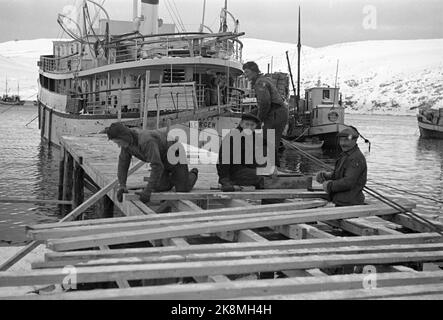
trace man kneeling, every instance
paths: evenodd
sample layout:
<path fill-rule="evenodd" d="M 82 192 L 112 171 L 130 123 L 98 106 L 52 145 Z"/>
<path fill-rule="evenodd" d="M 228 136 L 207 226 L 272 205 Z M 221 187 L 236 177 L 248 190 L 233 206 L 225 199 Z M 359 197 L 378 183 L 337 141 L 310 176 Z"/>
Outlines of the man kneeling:
<path fill-rule="evenodd" d="M 249 114 L 244 114 L 238 127 L 231 131 L 222 141 L 219 152 L 219 157 L 217 166 L 217 170 L 222 191 L 229 192 L 238 191 L 234 186 L 255 186 L 256 189 L 264 189 L 264 178 L 257 175 L 257 167 L 259 167 L 256 161 L 255 152 L 256 137 L 254 131 L 262 122 L 255 115 Z M 243 130 L 249 130 L 252 136 L 248 137 Z M 238 146 L 235 144 L 235 140 L 240 143 Z M 225 152 L 230 151 L 228 156 Z M 236 145 L 239 149 L 235 149 Z"/>
<path fill-rule="evenodd" d="M 188 165 L 183 163 L 171 164 L 168 158 L 168 149 L 177 142 L 167 140 L 167 133 L 160 130 L 149 130 L 131 129 L 120 123 L 113 123 L 109 128 L 107 132 L 108 138 L 117 144 L 121 149 L 118 165 L 118 173 L 119 189 L 117 193 L 117 198 L 120 203 L 123 198 L 123 193 L 129 193 L 126 184 L 128 171 L 132 156 L 151 164 L 151 170 L 148 184 L 142 192 L 138 193 L 142 202 L 149 203 L 152 192 L 163 192 L 171 190 L 174 186 L 176 192 L 188 192 L 192 190 L 198 178 L 198 170 L 194 168 L 188 173 Z M 184 152 L 183 148 L 176 151 L 176 156 L 179 156 L 178 151 Z"/>

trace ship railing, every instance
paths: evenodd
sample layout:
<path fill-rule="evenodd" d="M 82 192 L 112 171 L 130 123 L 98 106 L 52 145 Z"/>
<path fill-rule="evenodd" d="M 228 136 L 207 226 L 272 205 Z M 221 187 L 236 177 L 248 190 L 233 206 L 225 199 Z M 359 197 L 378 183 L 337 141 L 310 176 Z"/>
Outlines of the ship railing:
<path fill-rule="evenodd" d="M 124 113 L 131 112 L 143 112 L 146 99 L 146 88 L 134 87 L 125 88 L 102 90 L 93 91 L 74 94 L 70 96 L 70 100 L 76 100 L 77 106 L 72 108 L 72 110 L 83 110 L 83 113 L 92 114 L 115 114 L 120 112 Z M 148 89 L 148 99 L 147 104 L 148 112 L 160 110 L 162 111 L 175 112 L 186 110 L 197 110 L 203 103 L 202 97 L 197 94 L 198 90 L 194 82 L 184 82 L 182 83 L 173 83 L 151 84 Z"/>
<path fill-rule="evenodd" d="M 122 40 L 114 44 L 111 56 L 110 63 L 118 63 L 165 57 L 202 57 L 217 58 L 242 62 L 242 52 L 243 44 L 237 39 L 241 34 L 224 33 L 212 34 L 203 34 L 195 33 L 184 36 L 181 34 L 164 35 L 153 38 L 140 37 Z"/>
<path fill-rule="evenodd" d="M 47 72 L 58 73 L 75 72 L 80 70 L 81 61 L 78 55 L 74 54 L 69 56 L 63 57 L 45 56 L 41 56 L 38 65 L 42 71 Z"/>

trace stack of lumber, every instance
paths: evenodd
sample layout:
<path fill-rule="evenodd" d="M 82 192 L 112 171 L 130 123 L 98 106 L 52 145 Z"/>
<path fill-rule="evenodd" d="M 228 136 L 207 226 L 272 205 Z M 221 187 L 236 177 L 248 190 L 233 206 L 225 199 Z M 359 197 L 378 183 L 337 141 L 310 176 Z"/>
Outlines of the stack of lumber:
<path fill-rule="evenodd" d="M 324 200 L 315 200 L 308 202 L 303 202 L 299 204 L 284 204 L 279 207 L 265 206 L 260 206 L 261 211 L 257 212 L 257 207 L 245 208 L 236 208 L 218 209 L 210 211 L 174 213 L 154 216 L 120 218 L 116 219 L 102 219 L 95 221 L 71 222 L 60 224 L 50 224 L 28 227 L 28 235 L 35 240 L 47 240 L 48 247 L 55 251 L 64 251 L 111 245 L 133 243 L 211 233 L 240 230 L 323 221 L 331 221 L 361 217 L 391 215 L 399 212 L 386 205 L 368 205 L 347 207 L 307 209 L 324 205 Z M 408 207 L 408 203 L 403 205 Z"/>

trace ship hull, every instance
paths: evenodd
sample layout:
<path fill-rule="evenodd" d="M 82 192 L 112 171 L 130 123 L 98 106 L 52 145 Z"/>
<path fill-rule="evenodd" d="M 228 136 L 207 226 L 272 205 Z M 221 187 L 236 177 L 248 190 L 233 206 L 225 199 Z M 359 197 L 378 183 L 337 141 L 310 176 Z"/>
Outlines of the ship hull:
<path fill-rule="evenodd" d="M 443 126 L 439 125 L 428 124 L 420 122 L 418 122 L 420 133 L 421 138 L 428 139 L 443 139 Z"/>
<path fill-rule="evenodd" d="M 0 101 L 0 105 L 4 105 L 9 106 L 18 105 L 16 106 L 24 105 L 25 103 L 25 101 L 15 102 L 8 102 Z"/>
<path fill-rule="evenodd" d="M 118 121 L 118 116 L 110 114 L 108 115 L 76 115 L 62 112 L 49 107 L 40 101 L 38 103 L 39 125 L 41 133 L 41 137 L 51 145 L 60 146 L 60 137 L 73 135 L 75 136 L 99 133 L 109 126 L 113 123 Z M 231 129 L 236 127 L 240 121 L 240 117 L 235 114 L 231 116 L 214 117 L 199 119 L 195 119 L 199 124 L 199 130 L 210 129 L 216 130 L 218 135 L 221 136 L 223 129 Z M 122 121 L 138 120 L 140 117 L 138 113 L 127 113 L 122 115 Z M 189 135 L 190 122 L 172 126 L 172 128 L 178 128 L 183 129 Z"/>

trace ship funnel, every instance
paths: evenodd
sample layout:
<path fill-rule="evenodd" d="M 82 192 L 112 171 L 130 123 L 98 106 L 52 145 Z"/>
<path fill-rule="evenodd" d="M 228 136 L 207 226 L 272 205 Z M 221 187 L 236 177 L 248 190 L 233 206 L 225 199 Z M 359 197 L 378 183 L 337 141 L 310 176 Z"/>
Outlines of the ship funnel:
<path fill-rule="evenodd" d="M 140 34 L 147 35 L 158 34 L 158 10 L 159 0 L 142 0 L 141 7 L 141 11 L 142 19 L 140 27 Z"/>

